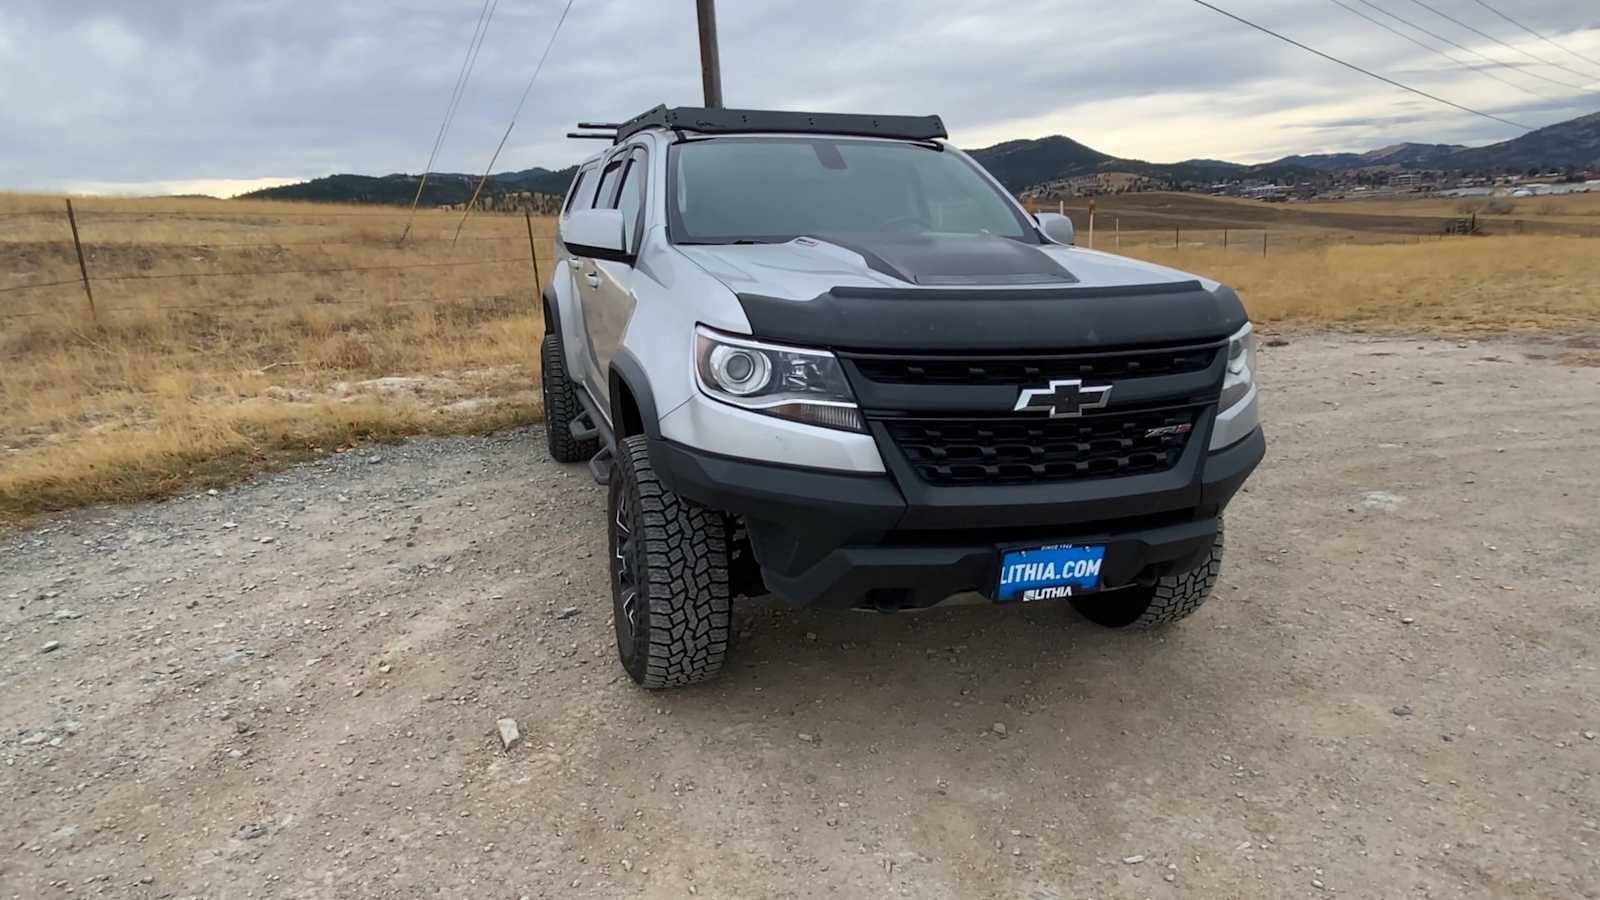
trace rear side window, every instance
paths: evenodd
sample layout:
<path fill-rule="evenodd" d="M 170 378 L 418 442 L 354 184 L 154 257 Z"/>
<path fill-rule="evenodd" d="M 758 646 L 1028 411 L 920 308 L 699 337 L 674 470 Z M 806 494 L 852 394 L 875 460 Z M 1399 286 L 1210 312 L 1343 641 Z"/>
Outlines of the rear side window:
<path fill-rule="evenodd" d="M 578 206 L 577 202 L 583 191 L 584 186 L 588 183 L 593 171 L 593 166 L 582 169 L 578 172 L 569 191 L 568 198 L 563 213 L 569 213 Z"/>
<path fill-rule="evenodd" d="M 641 151 L 635 151 L 631 156 L 614 206 L 622 213 L 623 221 L 625 244 L 630 250 L 635 247 L 635 240 L 641 224 L 645 189 L 646 167 L 646 155 Z"/>
<path fill-rule="evenodd" d="M 599 182 L 598 188 L 592 204 L 593 208 L 610 208 L 613 203 L 617 183 L 625 158 L 617 158 L 606 166 Z"/>

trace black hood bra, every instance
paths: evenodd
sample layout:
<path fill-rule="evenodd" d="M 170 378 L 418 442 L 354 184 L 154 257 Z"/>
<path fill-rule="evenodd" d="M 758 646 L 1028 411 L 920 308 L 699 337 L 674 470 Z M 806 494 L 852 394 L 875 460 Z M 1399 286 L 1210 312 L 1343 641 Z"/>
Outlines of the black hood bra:
<path fill-rule="evenodd" d="M 1077 279 L 1037 244 L 991 235 L 949 236 L 879 234 L 826 234 L 810 235 L 797 239 L 825 242 L 859 254 L 873 270 L 911 284 L 934 286 L 969 285 L 1060 285 L 1076 283 Z"/>
<path fill-rule="evenodd" d="M 793 300 L 748 293 L 737 295 L 756 338 L 834 349 L 889 352 L 920 351 L 953 353 L 974 352 L 1087 351 L 1219 341 L 1233 334 L 1249 320 L 1236 292 L 1224 285 L 1208 291 L 1198 280 L 1124 286 L 1049 286 L 1002 288 L 878 288 L 839 286 L 809 300 Z"/>

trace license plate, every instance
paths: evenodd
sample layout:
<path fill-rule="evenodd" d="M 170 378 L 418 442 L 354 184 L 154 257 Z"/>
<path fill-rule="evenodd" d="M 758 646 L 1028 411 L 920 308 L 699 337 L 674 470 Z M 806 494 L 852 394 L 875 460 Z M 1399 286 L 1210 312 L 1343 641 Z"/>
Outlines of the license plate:
<path fill-rule="evenodd" d="M 1105 552 L 1105 546 L 1064 544 L 1005 552 L 1002 557 L 999 583 L 996 598 L 997 602 L 1028 601 L 1066 598 L 1094 591 L 1100 587 L 1100 574 Z"/>

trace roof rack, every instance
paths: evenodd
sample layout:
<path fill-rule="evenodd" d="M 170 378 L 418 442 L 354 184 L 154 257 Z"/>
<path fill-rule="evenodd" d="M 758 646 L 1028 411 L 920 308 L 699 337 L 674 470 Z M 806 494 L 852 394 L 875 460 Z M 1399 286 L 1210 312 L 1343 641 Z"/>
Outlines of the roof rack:
<path fill-rule="evenodd" d="M 659 105 L 617 126 L 583 125 L 578 127 L 615 128 L 614 140 L 619 142 L 642 130 L 655 127 L 703 134 L 768 133 L 822 134 L 879 137 L 923 141 L 947 138 L 948 134 L 939 116 L 874 115 L 688 107 L 669 107 Z M 574 134 L 568 136 L 601 137 L 605 134 L 581 135 Z"/>

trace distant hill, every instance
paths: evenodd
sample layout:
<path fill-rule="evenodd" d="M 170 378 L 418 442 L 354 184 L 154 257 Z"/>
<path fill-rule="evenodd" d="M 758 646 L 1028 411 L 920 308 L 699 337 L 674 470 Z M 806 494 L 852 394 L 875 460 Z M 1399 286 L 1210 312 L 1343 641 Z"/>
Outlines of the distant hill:
<path fill-rule="evenodd" d="M 1115 157 L 1092 149 L 1069 138 L 1057 135 L 1033 140 L 1015 140 L 969 152 L 971 156 L 1000 181 L 1013 190 L 1059 178 L 1097 172 L 1102 163 L 1113 161 Z"/>
<path fill-rule="evenodd" d="M 1600 167 L 1600 112 L 1544 127 L 1507 141 L 1482 147 L 1463 149 L 1445 158 L 1452 168 L 1471 169 L 1524 170 L 1535 167 Z"/>
<path fill-rule="evenodd" d="M 1386 166 L 1405 168 L 1436 168 L 1455 152 L 1468 149 L 1461 145 L 1400 143 L 1364 153 L 1337 153 L 1288 156 L 1266 164 L 1247 168 L 1248 171 L 1279 170 L 1294 168 L 1306 168 L 1328 172 L 1335 172 Z"/>
<path fill-rule="evenodd" d="M 1485 172 L 1518 172 L 1530 169 L 1600 168 L 1600 112 L 1545 127 L 1504 142 L 1473 148 L 1449 144 L 1399 143 L 1362 153 L 1353 152 L 1293 155 L 1263 164 L 1248 165 L 1213 159 L 1192 159 L 1170 164 L 1115 157 L 1061 135 L 1010 141 L 971 151 L 970 155 L 1015 193 L 1052 181 L 1100 173 L 1121 172 L 1151 177 L 1177 185 L 1198 185 L 1245 177 L 1296 178 L 1374 168 Z M 293 185 L 264 189 L 241 195 L 246 198 L 394 204 L 411 204 L 420 176 L 404 174 L 378 176 L 336 174 Z M 491 175 L 484 191 L 492 196 L 519 192 L 564 195 L 577 167 L 552 171 L 541 167 Z M 464 203 L 471 195 L 479 176 L 449 173 L 430 174 L 421 202 L 425 207 Z"/>
<path fill-rule="evenodd" d="M 1437 167 L 1453 155 L 1469 148 L 1462 145 L 1442 144 L 1401 143 L 1360 154 L 1363 166 L 1392 165 L 1415 168 Z"/>
<path fill-rule="evenodd" d="M 1180 185 L 1247 177 L 1290 178 L 1373 168 L 1420 169 L 1467 172 L 1519 172 L 1533 169 L 1600 168 L 1600 112 L 1542 128 L 1507 141 L 1476 148 L 1450 144 L 1400 143 L 1362 153 L 1355 152 L 1294 155 L 1254 166 L 1204 158 L 1166 164 L 1114 157 L 1062 136 L 1012 141 L 969 152 L 1010 190 L 1019 191 L 1050 181 L 1103 172 L 1127 172 L 1158 178 Z"/>
<path fill-rule="evenodd" d="M 240 196 L 249 199 L 261 199 L 409 205 L 416 196 L 420 175 L 394 174 L 376 177 L 352 174 L 336 174 L 305 182 L 254 191 Z M 556 171 L 538 168 L 490 175 L 483 192 L 492 196 L 519 192 L 564 195 L 575 172 L 576 166 Z M 420 205 L 428 207 L 465 203 L 471 196 L 481 176 L 451 173 L 431 173 L 424 188 Z"/>

